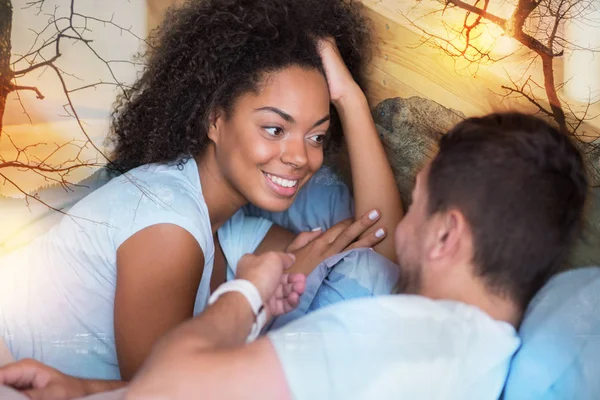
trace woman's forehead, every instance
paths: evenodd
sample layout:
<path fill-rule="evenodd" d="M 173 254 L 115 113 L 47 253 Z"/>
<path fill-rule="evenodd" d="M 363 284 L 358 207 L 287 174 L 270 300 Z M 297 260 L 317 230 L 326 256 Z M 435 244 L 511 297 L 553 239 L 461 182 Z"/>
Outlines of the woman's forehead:
<path fill-rule="evenodd" d="M 326 80 L 318 70 L 310 70 L 298 67 L 288 67 L 288 68 L 269 74 L 260 85 L 257 92 L 248 92 L 240 96 L 236 102 L 238 106 L 260 109 L 270 107 L 280 109 L 295 118 L 315 113 L 313 117 L 319 119 L 324 117 L 329 111 L 329 94 Z"/>

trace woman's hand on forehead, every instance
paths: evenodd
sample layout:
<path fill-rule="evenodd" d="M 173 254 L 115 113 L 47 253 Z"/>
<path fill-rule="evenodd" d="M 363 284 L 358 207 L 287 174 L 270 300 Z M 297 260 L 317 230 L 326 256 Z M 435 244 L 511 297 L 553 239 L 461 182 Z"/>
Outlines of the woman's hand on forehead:
<path fill-rule="evenodd" d="M 331 102 L 335 104 L 341 101 L 354 90 L 360 90 L 350 72 L 346 66 L 338 48 L 334 38 L 329 37 L 327 38 L 318 39 L 318 47 L 319 51 L 325 71 L 330 93 Z"/>

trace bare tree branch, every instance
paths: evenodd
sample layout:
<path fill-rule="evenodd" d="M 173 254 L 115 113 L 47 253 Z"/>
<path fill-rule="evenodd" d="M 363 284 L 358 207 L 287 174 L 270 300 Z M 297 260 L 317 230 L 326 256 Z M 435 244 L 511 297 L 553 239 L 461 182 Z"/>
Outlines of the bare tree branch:
<path fill-rule="evenodd" d="M 588 138 L 580 132 L 584 123 L 596 118 L 589 113 L 592 103 L 591 94 L 588 102 L 582 110 L 575 110 L 571 104 L 560 97 L 560 92 L 566 83 L 556 83 L 554 61 L 564 55 L 566 50 L 599 53 L 600 49 L 572 42 L 563 36 L 561 31 L 568 22 L 575 21 L 579 24 L 592 23 L 588 18 L 589 13 L 597 10 L 599 6 L 592 0 L 514 0 L 513 9 L 509 17 L 503 18 L 489 11 L 490 0 L 434 0 L 441 5 L 416 17 L 403 15 L 422 36 L 419 46 L 426 44 L 434 47 L 455 60 L 455 67 L 458 59 L 467 63 L 469 72 L 475 75 L 480 65 L 495 63 L 503 59 L 512 57 L 516 52 L 503 57 L 495 56 L 493 46 L 483 45 L 475 40 L 490 26 L 500 28 L 504 35 L 517 41 L 523 47 L 519 50 L 519 55 L 529 52 L 530 59 L 518 59 L 525 68 L 518 79 L 513 78 L 514 71 L 505 71 L 510 84 L 501 85 L 502 93 L 497 93 L 503 98 L 522 98 L 535 107 L 541 114 L 554 121 L 560 129 L 576 137 L 584 147 L 597 150 L 597 145 L 590 144 Z M 426 28 L 423 22 L 426 17 L 431 21 L 436 16 L 439 20 L 439 25 L 443 33 Z M 542 73 L 543 83 L 536 82 L 532 77 L 534 68 Z M 411 13 L 416 13 L 422 1 L 416 0 L 415 6 L 411 9 Z M 595 21 L 596 26 L 600 25 L 600 21 Z M 596 177 L 600 182 L 600 174 Z M 460 22 L 455 22 L 457 16 Z"/>
<path fill-rule="evenodd" d="M 32 173 L 50 183 L 59 185 L 66 189 L 77 186 L 71 179 L 72 173 L 83 168 L 98 168 L 110 161 L 107 155 L 93 142 L 72 98 L 72 93 L 95 89 L 101 86 L 116 87 L 122 95 L 126 95 L 131 86 L 123 84 L 113 68 L 118 64 L 128 64 L 135 67 L 143 64 L 127 60 L 109 59 L 100 54 L 94 47 L 94 43 L 89 35 L 94 27 L 99 26 L 105 29 L 115 30 L 122 35 L 127 35 L 148 46 L 148 42 L 134 32 L 133 28 L 119 25 L 115 20 L 114 15 L 108 20 L 85 14 L 77 10 L 77 0 L 69 0 L 69 7 L 60 9 L 58 5 L 53 6 L 48 14 L 43 11 L 49 5 L 43 0 L 30 0 L 21 9 L 32 9 L 36 15 L 48 15 L 48 20 L 40 30 L 29 29 L 33 33 L 32 42 L 28 49 L 21 54 L 10 54 L 10 26 L 12 18 L 12 11 L 9 0 L 2 0 L 8 2 L 8 8 L 0 9 L 0 39 L 4 40 L 8 43 L 7 52 L 0 54 L 0 99 L 5 102 L 7 94 L 14 92 L 19 103 L 31 124 L 33 121 L 24 104 L 20 92 L 25 91 L 35 92 L 38 99 L 44 100 L 43 86 L 17 84 L 17 80 L 37 71 L 42 75 L 47 71 L 53 71 L 53 75 L 59 84 L 65 100 L 64 110 L 67 116 L 75 120 L 82 137 L 80 141 L 73 140 L 51 147 L 47 143 L 39 142 L 18 146 L 3 129 L 2 118 L 4 114 L 4 103 L 0 104 L 0 128 L 1 136 L 14 150 L 4 155 L 0 154 L 0 177 L 24 196 L 26 201 L 38 201 L 54 211 L 63 212 L 19 186 L 18 181 L 9 179 L 7 174 L 1 172 L 5 168 Z M 79 44 L 84 46 L 84 52 L 101 64 L 110 78 L 92 83 L 87 83 L 78 77 L 77 71 L 67 71 L 59 63 L 63 56 L 63 47 L 69 44 Z M 96 154 L 96 159 L 87 160 L 83 155 L 92 152 Z M 81 84 L 73 85 L 71 80 L 80 80 Z M 7 25 L 1 25 L 4 21 Z"/>
<path fill-rule="evenodd" d="M 477 15 L 482 18 L 484 18 L 489 21 L 495 24 L 504 29 L 505 29 L 507 23 L 506 19 L 497 16 L 488 12 L 487 8 L 489 4 L 489 0 L 486 0 L 483 8 L 479 8 L 476 6 L 467 3 L 460 0 L 447 0 L 447 4 L 451 4 L 469 12 Z"/>
<path fill-rule="evenodd" d="M 39 15 L 42 11 L 43 6 L 45 2 L 45 0 L 38 0 L 34 1 L 30 1 L 26 3 L 25 7 L 22 8 L 27 9 L 33 7 L 37 7 L 38 9 L 38 11 L 36 15 Z"/>
<path fill-rule="evenodd" d="M 41 93 L 37 87 L 31 86 L 29 86 L 11 85 L 10 89 L 12 90 L 10 91 L 15 91 L 28 90 L 36 92 L 37 98 L 42 100 L 46 97 Z"/>
<path fill-rule="evenodd" d="M 70 218 L 74 221 L 80 226 L 77 222 L 77 220 L 87 221 L 104 226 L 110 227 L 110 223 L 95 221 L 84 217 L 76 216 L 69 214 L 62 209 L 55 207 L 41 199 L 38 193 L 32 194 L 25 191 L 15 182 L 9 178 L 4 174 L 0 170 L 0 175 L 5 181 L 9 183 L 25 197 L 26 203 L 29 207 L 29 201 L 30 199 L 42 204 L 51 210 L 57 212 L 66 216 Z"/>

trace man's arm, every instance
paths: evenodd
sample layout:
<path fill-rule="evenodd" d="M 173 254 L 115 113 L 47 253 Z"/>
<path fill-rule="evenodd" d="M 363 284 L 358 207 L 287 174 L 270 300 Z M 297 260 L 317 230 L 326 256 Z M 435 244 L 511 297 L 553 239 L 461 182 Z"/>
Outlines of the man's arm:
<path fill-rule="evenodd" d="M 154 398 L 187 399 L 201 395 L 213 399 L 264 399 L 283 400 L 291 398 L 283 371 L 273 347 L 267 338 L 262 338 L 252 344 L 244 345 L 255 318 L 245 297 L 239 293 L 234 292 L 224 294 L 200 316 L 187 322 L 166 337 L 157 347 L 146 365 L 132 383 L 126 397 L 128 399 L 150 399 Z"/>
<path fill-rule="evenodd" d="M 244 344 L 250 333 L 255 317 L 249 302 L 243 294 L 229 291 L 221 296 L 200 315 L 186 322 L 164 337 L 155 348 L 150 358 L 132 383 L 127 395 L 127 399 L 150 399 L 154 398 L 187 399 L 201 395 L 213 399 L 290 399 L 289 390 L 274 350 L 265 338 L 249 345 Z M 238 262 L 237 277 L 252 282 L 259 292 L 264 304 L 271 304 L 267 309 L 288 309 L 297 305 L 300 294 L 304 291 L 304 280 L 297 281 L 293 275 L 282 274 L 295 261 L 293 256 L 280 253 L 267 253 L 260 256 L 246 255 Z M 275 308 L 272 303 L 279 303 Z"/>
<path fill-rule="evenodd" d="M 196 397 L 195 393 L 201 393 L 210 398 L 255 398 L 258 393 L 262 398 L 284 399 L 289 398 L 286 385 L 274 351 L 265 340 L 248 346 L 243 346 L 254 322 L 254 314 L 246 297 L 238 292 L 227 292 L 220 297 L 201 314 L 178 327 L 157 342 L 150 357 L 134 380 L 129 398 L 148 399 L 187 399 Z M 32 398 L 48 398 L 65 400 L 99 392 L 117 389 L 126 384 L 119 381 L 102 381 L 81 379 L 66 375 L 35 360 L 23 360 L 0 368 L 0 385 L 7 385 L 20 390 Z M 268 313 L 280 313 L 290 311 L 298 304 L 300 294 L 304 291 L 305 280 L 303 275 L 282 273 L 295 261 L 292 255 L 277 253 L 267 253 L 260 256 L 245 255 L 238 264 L 237 277 L 251 282 L 257 289 Z"/>

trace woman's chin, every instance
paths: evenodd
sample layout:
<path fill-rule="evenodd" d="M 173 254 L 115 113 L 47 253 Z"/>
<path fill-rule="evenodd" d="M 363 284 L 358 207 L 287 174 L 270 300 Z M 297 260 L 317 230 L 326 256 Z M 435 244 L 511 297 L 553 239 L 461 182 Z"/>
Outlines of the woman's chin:
<path fill-rule="evenodd" d="M 295 196 L 287 198 L 276 198 L 272 196 L 267 197 L 265 196 L 260 196 L 263 198 L 250 202 L 256 207 L 269 212 L 281 212 L 285 211 L 290 208 L 293 203 Z"/>

